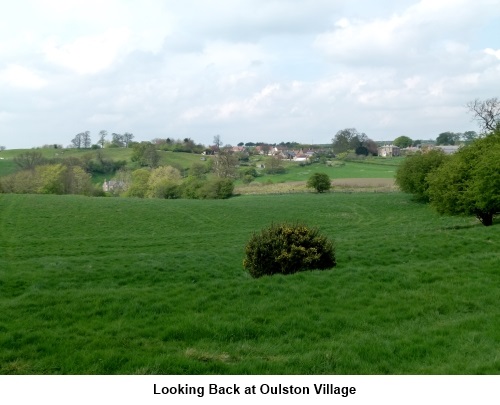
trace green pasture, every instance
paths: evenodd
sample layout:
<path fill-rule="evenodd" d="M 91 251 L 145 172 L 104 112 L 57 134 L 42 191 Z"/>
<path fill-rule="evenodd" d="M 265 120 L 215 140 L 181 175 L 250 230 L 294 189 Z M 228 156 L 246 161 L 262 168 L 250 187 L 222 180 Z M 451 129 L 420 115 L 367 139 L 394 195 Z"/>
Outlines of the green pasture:
<path fill-rule="evenodd" d="M 472 218 L 441 217 L 401 193 L 330 193 L 319 195 L 314 193 L 237 197 L 227 200 L 167 200 L 38 195 L 0 195 L 0 374 L 500 374 L 500 223 L 486 228 Z M 253 279 L 242 269 L 244 246 L 252 233 L 271 223 L 286 220 L 315 226 L 335 241 L 338 265 L 335 269 Z"/>
<path fill-rule="evenodd" d="M 315 163 L 303 166 L 296 162 L 285 162 L 286 173 L 271 175 L 265 174 L 261 169 L 262 176 L 255 179 L 258 182 L 266 182 L 270 180 L 274 182 L 305 181 L 315 172 L 319 172 L 326 173 L 331 179 L 352 178 L 394 178 L 397 168 L 397 164 L 389 165 L 384 162 L 375 161 L 369 163 L 362 161 L 358 162 L 354 161 L 334 161 L 337 165 L 333 166 L 329 166 L 325 164 Z"/>

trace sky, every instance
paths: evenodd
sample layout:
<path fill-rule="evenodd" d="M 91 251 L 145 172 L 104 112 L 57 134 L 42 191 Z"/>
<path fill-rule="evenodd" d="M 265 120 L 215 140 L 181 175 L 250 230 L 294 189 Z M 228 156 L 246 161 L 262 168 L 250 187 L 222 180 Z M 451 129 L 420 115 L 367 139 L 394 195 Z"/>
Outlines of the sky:
<path fill-rule="evenodd" d="M 140 0 L 17 0 L 0 2 L 0 144 L 10 149 L 38 147 L 47 144 L 69 145 L 76 134 L 89 130 L 95 144 L 100 130 L 119 133 L 132 132 L 136 141 L 149 141 L 155 138 L 188 138 L 208 146 L 218 134 L 222 143 L 235 145 L 240 142 L 294 142 L 328 144 L 340 129 L 355 128 L 374 140 L 389 141 L 401 135 L 416 139 L 434 139 L 444 131 L 461 132 L 480 129 L 465 105 L 472 100 L 500 97 L 500 0 L 307 0 Z"/>

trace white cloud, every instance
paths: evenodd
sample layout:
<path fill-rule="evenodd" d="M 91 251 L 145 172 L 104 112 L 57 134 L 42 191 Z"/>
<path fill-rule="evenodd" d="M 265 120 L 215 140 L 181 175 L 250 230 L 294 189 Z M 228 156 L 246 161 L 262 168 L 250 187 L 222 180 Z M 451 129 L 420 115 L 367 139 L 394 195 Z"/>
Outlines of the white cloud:
<path fill-rule="evenodd" d="M 495 50 L 491 48 L 488 48 L 484 50 L 484 52 L 485 54 L 493 56 L 500 60 L 500 49 L 496 50 Z"/>
<path fill-rule="evenodd" d="M 47 80 L 43 79 L 37 72 L 22 66 L 14 64 L 10 64 L 6 69 L 0 71 L 0 83 L 4 83 L 10 86 L 15 87 L 26 89 L 30 89 L 37 90 L 41 89 L 47 85 Z"/>
<path fill-rule="evenodd" d="M 109 67 L 116 60 L 127 44 L 131 33 L 126 29 L 120 29 L 118 30 L 109 30 L 103 34 L 90 36 L 81 37 L 69 44 L 60 44 L 60 40 L 53 38 L 48 41 L 44 47 L 44 53 L 48 61 L 70 69 L 80 74 L 96 73 Z"/>

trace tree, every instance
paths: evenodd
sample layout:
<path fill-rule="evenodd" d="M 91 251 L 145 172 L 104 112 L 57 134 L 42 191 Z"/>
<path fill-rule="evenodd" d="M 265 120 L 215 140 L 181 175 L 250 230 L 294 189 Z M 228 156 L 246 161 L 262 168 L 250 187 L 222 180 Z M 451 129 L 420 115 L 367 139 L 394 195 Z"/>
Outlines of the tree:
<path fill-rule="evenodd" d="M 436 145 L 454 145 L 458 143 L 460 139 L 461 135 L 460 133 L 455 133 L 447 131 L 443 133 L 439 134 L 436 140 Z"/>
<path fill-rule="evenodd" d="M 232 151 L 228 148 L 221 148 L 219 152 L 214 158 L 212 169 L 216 176 L 222 178 L 236 178 L 237 176 L 236 166 L 238 162 L 236 157 Z"/>
<path fill-rule="evenodd" d="M 0 146 L 0 151 L 3 151 L 7 148 L 5 146 L 1 145 Z"/>
<path fill-rule="evenodd" d="M 422 153 L 418 152 L 414 155 L 408 156 L 404 160 L 399 167 L 396 173 L 396 183 L 399 187 L 401 191 L 408 193 L 413 194 L 417 200 L 427 202 L 429 199 L 427 192 L 429 186 L 427 180 L 427 175 L 433 170 L 440 166 L 446 160 L 446 156 L 441 150 L 432 150 L 427 153 Z"/>
<path fill-rule="evenodd" d="M 80 134 L 81 138 L 81 146 L 86 149 L 88 149 L 90 148 L 92 143 L 91 142 L 90 131 L 85 131 Z"/>
<path fill-rule="evenodd" d="M 481 128 L 484 133 L 490 132 L 495 130 L 500 123 L 500 99 L 496 98 L 490 98 L 482 101 L 478 99 L 470 102 L 466 105 L 470 112 L 473 114 L 474 118 L 479 124 Z"/>
<path fill-rule="evenodd" d="M 403 136 L 405 135 L 397 137 L 393 142 L 393 145 L 397 146 L 401 148 L 407 148 L 413 145 L 413 140 L 407 136 Z"/>
<path fill-rule="evenodd" d="M 488 226 L 493 225 L 493 217 L 500 212 L 500 127 L 489 136 L 479 139 L 469 145 L 462 148 L 441 166 L 428 175 L 428 195 L 432 206 L 441 214 L 458 215 L 475 215 L 483 225 Z"/>
<path fill-rule="evenodd" d="M 156 149 L 156 146 L 148 142 L 143 142 L 133 145 L 133 153 L 131 159 L 134 162 L 138 162 L 140 166 L 147 166 L 151 168 L 156 168 L 158 165 L 160 159 L 160 155 Z"/>
<path fill-rule="evenodd" d="M 13 158 L 13 162 L 20 168 L 24 170 L 33 170 L 37 166 L 44 164 L 46 161 L 41 152 L 35 151 L 28 151 L 18 155 Z"/>
<path fill-rule="evenodd" d="M 314 188 L 318 193 L 322 193 L 331 189 L 331 182 L 329 177 L 327 174 L 323 173 L 315 173 L 308 179 L 307 183 L 307 187 L 310 188 Z"/>
<path fill-rule="evenodd" d="M 83 133 L 78 133 L 71 141 L 72 146 L 78 149 L 80 149 L 82 145 L 82 137 Z"/>
<path fill-rule="evenodd" d="M 215 135 L 213 140 L 215 148 L 215 151 L 219 151 L 220 149 L 221 144 L 222 146 L 222 141 L 220 135 Z"/>
<path fill-rule="evenodd" d="M 124 147 L 125 143 L 124 145 L 123 135 L 117 133 L 113 133 L 112 136 L 111 146 L 114 147 Z"/>
<path fill-rule="evenodd" d="M 279 155 L 275 155 L 268 158 L 266 162 L 266 166 L 265 171 L 267 174 L 282 174 L 286 172 L 286 170 L 282 162 L 283 158 Z"/>
<path fill-rule="evenodd" d="M 178 187 L 181 181 L 182 176 L 179 170 L 171 166 L 163 166 L 152 170 L 148 179 L 148 188 L 146 196 L 152 198 L 178 198 L 180 194 Z"/>
<path fill-rule="evenodd" d="M 478 134 L 474 131 L 466 131 L 461 135 L 461 139 L 467 144 L 471 143 L 472 142 L 478 138 Z"/>
<path fill-rule="evenodd" d="M 122 140 L 125 148 L 129 148 L 128 147 L 130 143 L 134 137 L 135 136 L 131 133 L 125 132 L 122 136 Z"/>
<path fill-rule="evenodd" d="M 135 197 L 144 198 L 148 190 L 148 182 L 150 174 L 151 173 L 149 169 L 142 168 L 132 172 L 131 177 L 131 183 L 126 193 L 127 197 Z"/>
<path fill-rule="evenodd" d="M 105 138 L 107 137 L 108 133 L 106 130 L 101 130 L 99 133 L 99 139 L 98 144 L 102 147 L 100 148 L 104 148 L 105 142 L 106 142 Z"/>
<path fill-rule="evenodd" d="M 350 150 L 354 150 L 368 140 L 366 134 L 358 132 L 355 128 L 348 128 L 338 131 L 332 140 L 334 153 L 337 154 L 349 151 Z"/>

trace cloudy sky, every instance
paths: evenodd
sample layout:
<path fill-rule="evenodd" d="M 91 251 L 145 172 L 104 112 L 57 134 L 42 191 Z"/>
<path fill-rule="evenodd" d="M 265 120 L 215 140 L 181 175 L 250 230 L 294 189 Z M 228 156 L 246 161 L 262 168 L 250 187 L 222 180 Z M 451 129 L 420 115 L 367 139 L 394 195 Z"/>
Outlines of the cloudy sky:
<path fill-rule="evenodd" d="M 210 144 L 217 134 L 224 143 L 297 141 L 307 143 L 328 143 L 339 129 L 354 127 L 375 140 L 392 140 L 401 134 L 416 139 L 434 139 L 443 131 L 479 130 L 464 106 L 468 101 L 500 96 L 500 0 L 494 0 L 206 0 L 18 0 L 0 2 L 0 143 L 9 149 L 34 147 L 54 143 L 67 146 L 77 133 L 89 130 L 95 143 L 100 129 L 118 133 L 132 132 L 137 140 L 151 140 L 157 137 L 190 138 L 199 143 Z"/>

